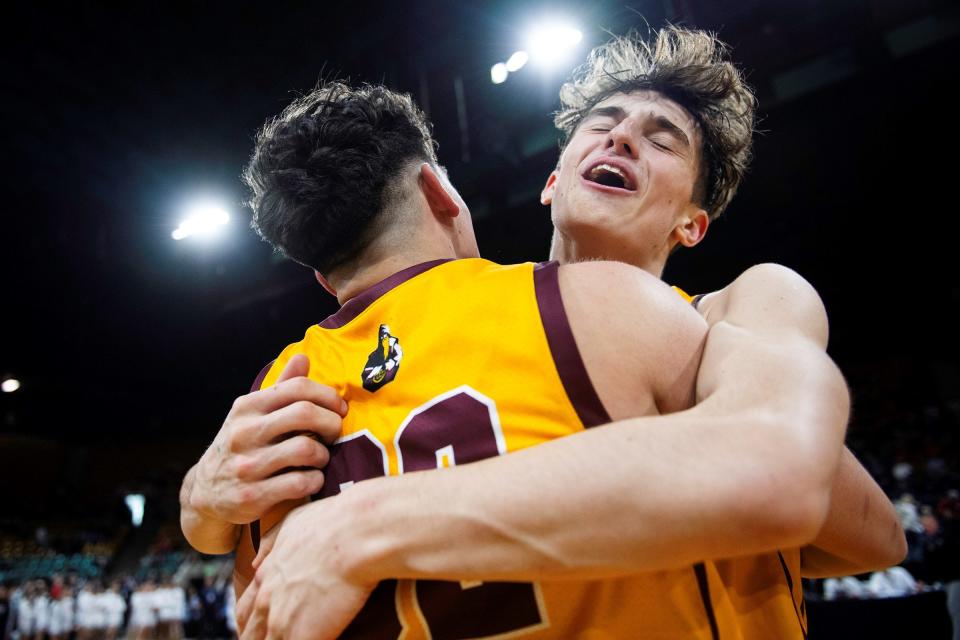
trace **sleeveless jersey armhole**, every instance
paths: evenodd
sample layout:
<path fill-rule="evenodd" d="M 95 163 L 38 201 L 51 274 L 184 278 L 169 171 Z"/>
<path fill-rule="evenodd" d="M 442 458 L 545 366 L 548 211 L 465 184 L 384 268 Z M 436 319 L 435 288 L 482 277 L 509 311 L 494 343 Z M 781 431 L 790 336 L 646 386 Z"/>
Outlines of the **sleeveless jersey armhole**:
<path fill-rule="evenodd" d="M 595 389 L 587 371 L 578 348 L 563 304 L 559 283 L 559 264 L 553 261 L 534 266 L 534 285 L 541 319 L 555 366 L 567 395 L 583 424 L 587 428 L 609 423 L 611 420 Z"/>

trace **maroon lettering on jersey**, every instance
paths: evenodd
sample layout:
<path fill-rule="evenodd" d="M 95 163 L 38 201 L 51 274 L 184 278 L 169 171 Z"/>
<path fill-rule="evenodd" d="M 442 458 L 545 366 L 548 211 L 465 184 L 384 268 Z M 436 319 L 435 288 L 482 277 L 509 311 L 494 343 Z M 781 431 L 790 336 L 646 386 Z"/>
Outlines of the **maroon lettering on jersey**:
<path fill-rule="evenodd" d="M 418 603 L 430 630 L 432 640 L 457 640 L 467 638 L 486 638 L 539 626 L 544 622 L 538 605 L 534 585 L 530 583 L 478 583 L 474 586 L 465 586 L 461 583 L 442 581 L 416 581 L 416 595 Z"/>
<path fill-rule="evenodd" d="M 392 640 L 399 637 L 403 630 L 396 611 L 395 594 L 397 586 L 397 580 L 389 580 L 379 583 L 370 596 L 361 612 L 339 636 L 339 640 L 357 640 L 388 639 Z"/>
<path fill-rule="evenodd" d="M 429 403 L 411 413 L 398 430 L 397 435 L 401 473 L 438 468 L 471 462 L 505 453 L 506 447 L 493 401 L 466 386 L 437 397 Z"/>
<path fill-rule="evenodd" d="M 468 386 L 462 386 L 434 398 L 410 412 L 397 431 L 396 441 L 400 473 L 463 464 L 506 453 L 506 447 L 494 401 Z M 508 633 L 544 623 L 534 584 L 484 582 L 466 586 L 458 582 L 434 581 L 416 581 L 414 594 L 432 638 L 437 640 L 459 638 L 480 638 Z M 353 483 L 388 474 L 387 450 L 366 429 L 344 438 L 331 447 L 330 462 L 325 470 L 325 484 L 316 499 L 336 495 Z M 398 637 L 402 629 L 396 606 L 397 581 L 391 580 L 379 584 L 370 599 L 341 637 L 353 640 Z"/>
<path fill-rule="evenodd" d="M 388 475 L 388 462 L 385 449 L 368 431 L 362 430 L 339 441 L 330 447 L 330 460 L 324 471 L 324 484 L 320 491 L 312 499 L 322 499 L 339 493 L 353 483 L 372 478 Z"/>

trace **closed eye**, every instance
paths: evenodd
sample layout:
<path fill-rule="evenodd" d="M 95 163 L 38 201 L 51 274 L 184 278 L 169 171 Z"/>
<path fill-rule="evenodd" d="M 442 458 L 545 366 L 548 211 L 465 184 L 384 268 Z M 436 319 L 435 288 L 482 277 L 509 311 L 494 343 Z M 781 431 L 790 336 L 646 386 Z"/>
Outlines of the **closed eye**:
<path fill-rule="evenodd" d="M 593 111 L 585 117 L 582 126 L 587 130 L 591 132 L 609 132 L 622 118 L 622 116 L 618 118 L 616 114 L 621 114 L 621 110 L 614 108 L 608 108 L 604 107 Z"/>
<path fill-rule="evenodd" d="M 650 142 L 656 147 L 665 151 L 673 152 L 673 147 L 669 144 L 674 141 L 672 139 L 666 142 L 656 138 L 649 138 Z M 662 138 L 663 136 L 659 137 Z"/>

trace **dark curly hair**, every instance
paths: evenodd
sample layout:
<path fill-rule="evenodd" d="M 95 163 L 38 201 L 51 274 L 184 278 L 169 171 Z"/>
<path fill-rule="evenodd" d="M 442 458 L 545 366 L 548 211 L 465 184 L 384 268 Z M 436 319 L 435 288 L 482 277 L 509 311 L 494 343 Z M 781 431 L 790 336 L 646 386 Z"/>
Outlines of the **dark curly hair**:
<path fill-rule="evenodd" d="M 326 274 L 358 257 L 374 239 L 376 229 L 383 229 L 400 195 L 393 180 L 413 161 L 436 163 L 435 146 L 425 116 L 408 95 L 396 93 L 382 86 L 366 85 L 354 88 L 339 82 L 328 82 L 293 102 L 278 117 L 268 120 L 257 136 L 255 149 L 242 177 L 252 193 L 248 203 L 253 212 L 252 227 L 274 248 L 294 260 Z"/>
<path fill-rule="evenodd" d="M 728 48 L 711 33 L 672 26 L 662 28 L 649 43 L 635 33 L 615 39 L 592 50 L 586 63 L 576 70 L 560 92 L 561 108 L 555 115 L 555 124 L 563 134 L 561 149 L 565 146 L 587 113 L 597 104 L 613 94 L 645 90 L 658 92 L 686 109 L 697 122 L 702 138 L 702 161 L 693 200 L 707 211 L 712 220 L 720 215 L 733 197 L 750 161 L 756 99 L 737 69 L 727 58 Z"/>

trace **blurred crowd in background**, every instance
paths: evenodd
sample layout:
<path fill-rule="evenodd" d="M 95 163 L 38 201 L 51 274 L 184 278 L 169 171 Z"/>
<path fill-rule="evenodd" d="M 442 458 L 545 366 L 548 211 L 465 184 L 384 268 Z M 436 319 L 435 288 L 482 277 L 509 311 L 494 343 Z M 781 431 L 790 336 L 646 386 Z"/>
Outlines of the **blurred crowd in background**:
<path fill-rule="evenodd" d="M 144 521 L 135 527 L 123 503 L 123 490 L 106 496 L 115 508 L 105 509 L 76 496 L 105 496 L 52 482 L 34 496 L 28 504 L 19 493 L 10 496 L 10 514 L 19 510 L 22 515 L 0 521 L 0 640 L 114 640 L 118 638 L 230 638 L 235 636 L 232 558 L 203 556 L 190 549 L 179 531 L 176 488 L 193 459 L 186 447 L 187 452 L 171 463 L 151 470 L 150 483 L 139 488 L 147 497 Z M 849 446 L 893 500 L 907 536 L 909 551 L 904 563 L 887 571 L 835 579 L 804 580 L 806 599 L 817 602 L 899 598 L 960 587 L 960 481 L 957 436 L 960 431 L 960 403 L 924 404 L 912 412 L 885 405 L 880 388 L 875 398 L 855 395 L 853 417 L 848 438 Z M 88 476 L 91 483 L 108 486 L 117 482 L 116 478 L 98 476 L 116 470 L 116 464 L 72 475 L 79 487 Z M 41 514 L 58 511 L 42 500 L 47 493 L 55 499 L 69 497 L 54 519 Z"/>
<path fill-rule="evenodd" d="M 165 527 L 158 539 L 130 572 L 114 572 L 110 570 L 114 556 L 103 555 L 103 551 L 118 550 L 107 543 L 100 543 L 97 555 L 80 552 L 67 556 L 51 546 L 38 556 L 38 545 L 20 542 L 5 537 L 2 542 L 3 554 L 0 558 L 0 639 L 5 640 L 115 640 L 119 638 L 179 640 L 183 638 L 232 638 L 236 636 L 232 579 L 232 557 L 205 557 L 186 548 L 183 542 L 169 536 L 170 527 Z M 26 555 L 11 555 L 9 550 L 19 544 L 34 552 Z M 41 528 L 36 534 L 42 539 L 46 532 Z"/>

